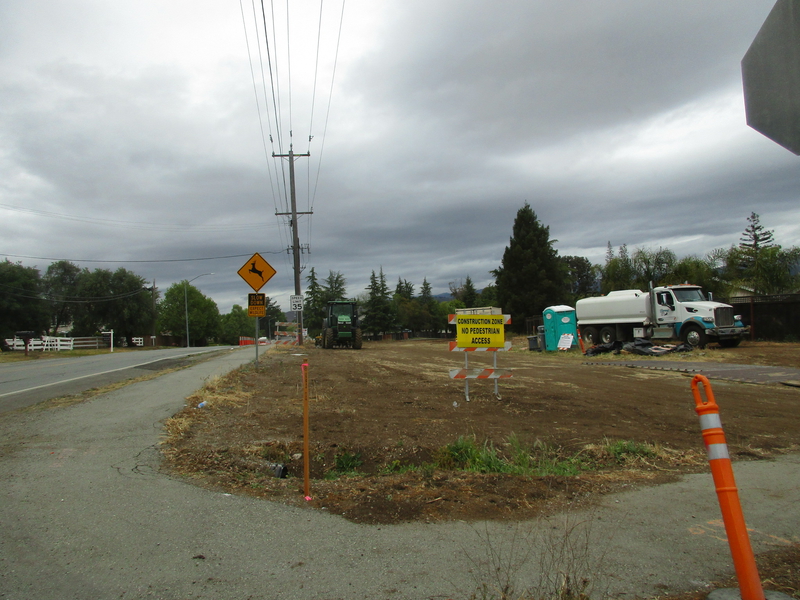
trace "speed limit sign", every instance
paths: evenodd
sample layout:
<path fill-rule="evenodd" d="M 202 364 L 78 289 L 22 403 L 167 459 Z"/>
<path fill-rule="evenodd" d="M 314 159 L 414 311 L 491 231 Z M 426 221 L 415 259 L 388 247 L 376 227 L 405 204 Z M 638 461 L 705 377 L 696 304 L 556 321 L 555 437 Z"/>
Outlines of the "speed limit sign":
<path fill-rule="evenodd" d="M 300 295 L 291 295 L 290 298 L 291 312 L 303 312 L 304 296 Z"/>

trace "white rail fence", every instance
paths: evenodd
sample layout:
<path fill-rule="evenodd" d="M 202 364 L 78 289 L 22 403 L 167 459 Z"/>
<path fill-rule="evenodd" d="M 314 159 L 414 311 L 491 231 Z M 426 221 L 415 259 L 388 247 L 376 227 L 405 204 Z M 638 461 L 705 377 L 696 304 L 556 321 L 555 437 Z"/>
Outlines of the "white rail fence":
<path fill-rule="evenodd" d="M 109 347 L 109 340 L 102 337 L 81 337 L 71 338 L 47 336 L 43 336 L 40 338 L 29 339 L 28 351 L 65 351 L 83 349 L 101 349 Z M 21 351 L 25 350 L 24 340 L 21 338 L 4 339 L 9 349 Z M 132 337 L 130 341 L 131 345 L 141 347 L 144 345 L 144 337 Z"/>

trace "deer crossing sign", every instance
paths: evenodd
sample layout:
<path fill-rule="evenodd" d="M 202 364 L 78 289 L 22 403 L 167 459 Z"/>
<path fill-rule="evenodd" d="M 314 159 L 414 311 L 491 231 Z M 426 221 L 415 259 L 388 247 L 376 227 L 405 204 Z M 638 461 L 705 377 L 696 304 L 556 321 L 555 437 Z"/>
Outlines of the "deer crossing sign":
<path fill-rule="evenodd" d="M 275 269 L 259 254 L 255 253 L 238 271 L 239 276 L 257 293 L 276 273 Z"/>

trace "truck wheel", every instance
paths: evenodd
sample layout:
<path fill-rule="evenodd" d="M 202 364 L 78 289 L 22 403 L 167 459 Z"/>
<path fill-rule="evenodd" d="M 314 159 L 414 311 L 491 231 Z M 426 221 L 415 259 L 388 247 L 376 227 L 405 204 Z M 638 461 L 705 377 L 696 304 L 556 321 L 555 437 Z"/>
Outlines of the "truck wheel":
<path fill-rule="evenodd" d="M 681 338 L 683 342 L 695 348 L 705 348 L 707 341 L 707 336 L 704 330 L 696 325 L 688 325 L 683 328 L 681 332 Z"/>
<path fill-rule="evenodd" d="M 362 332 L 360 328 L 355 328 L 354 335 L 352 343 L 352 349 L 362 349 Z"/>
<path fill-rule="evenodd" d="M 606 326 L 601 329 L 599 334 L 600 342 L 606 344 L 616 341 L 616 330 L 614 327 Z"/>
<path fill-rule="evenodd" d="M 600 340 L 597 328 L 590 326 L 586 326 L 583 331 L 583 338 L 585 344 L 593 346 L 599 344 Z"/>
<path fill-rule="evenodd" d="M 729 338 L 727 339 L 719 340 L 719 345 L 723 348 L 733 348 L 738 347 L 741 341 L 741 338 Z"/>
<path fill-rule="evenodd" d="M 332 349 L 334 345 L 334 333 L 332 328 L 327 328 L 325 331 L 325 348 Z"/>

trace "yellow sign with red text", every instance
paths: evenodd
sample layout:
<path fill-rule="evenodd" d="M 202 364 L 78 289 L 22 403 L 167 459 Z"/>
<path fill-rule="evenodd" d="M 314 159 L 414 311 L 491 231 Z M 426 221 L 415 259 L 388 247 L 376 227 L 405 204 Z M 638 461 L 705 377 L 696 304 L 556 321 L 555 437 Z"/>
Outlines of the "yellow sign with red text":
<path fill-rule="evenodd" d="M 253 317 L 266 317 L 266 295 L 261 293 L 250 293 L 248 296 L 248 316 Z"/>

